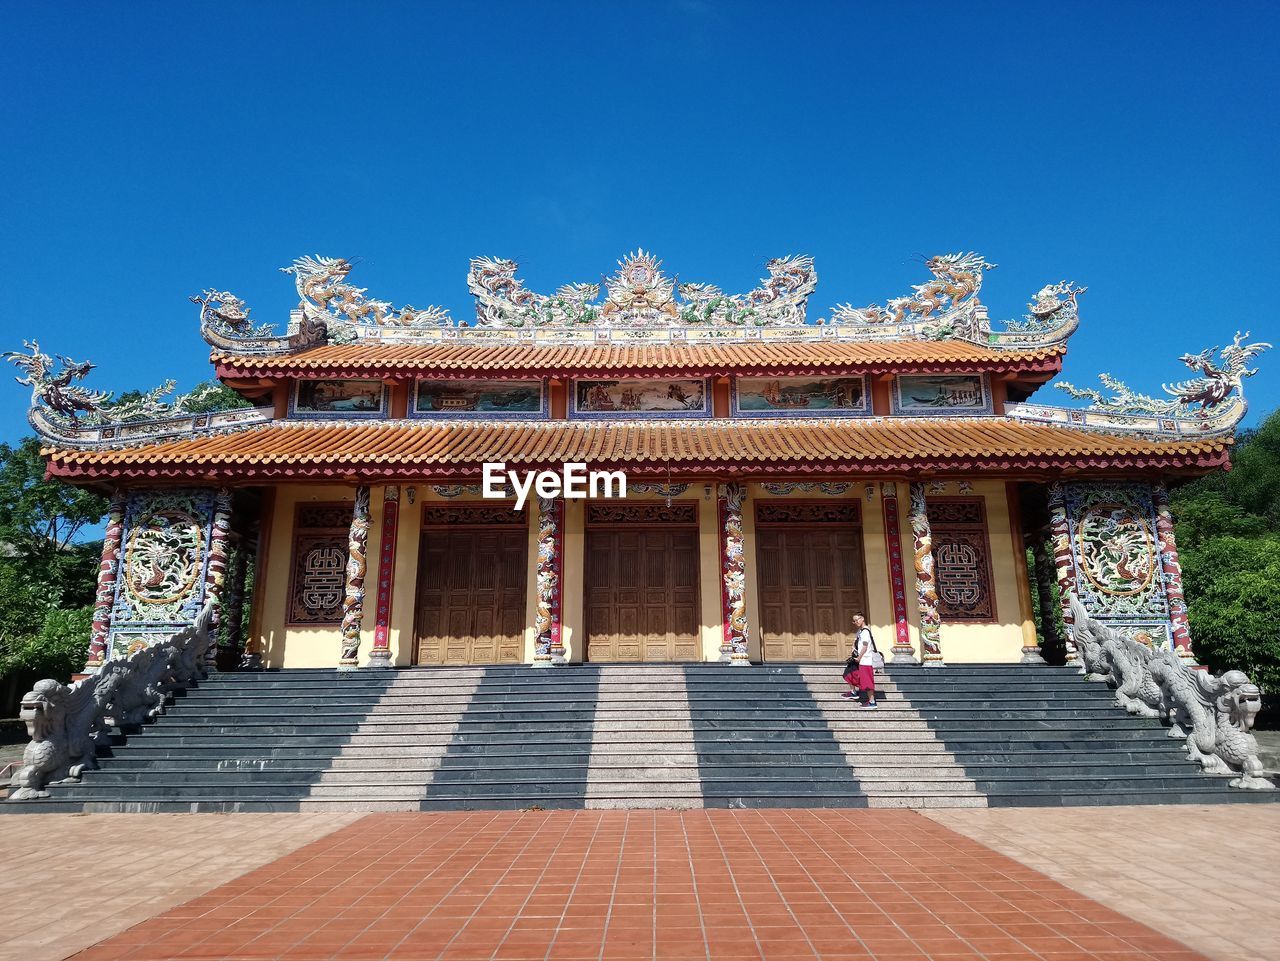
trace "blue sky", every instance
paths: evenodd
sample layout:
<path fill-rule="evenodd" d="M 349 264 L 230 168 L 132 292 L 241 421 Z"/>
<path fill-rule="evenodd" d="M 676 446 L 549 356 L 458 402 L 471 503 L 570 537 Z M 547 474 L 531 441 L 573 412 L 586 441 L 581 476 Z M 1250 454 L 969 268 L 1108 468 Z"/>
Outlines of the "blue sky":
<path fill-rule="evenodd" d="M 658 253 L 671 274 L 748 290 L 771 255 L 811 253 L 821 277 L 811 316 L 838 302 L 882 302 L 924 279 L 914 255 L 974 249 L 1001 265 L 983 288 L 994 317 L 1017 317 L 1036 288 L 1065 277 L 1090 286 L 1066 371 L 1078 383 L 1105 369 L 1148 391 L 1185 373 L 1176 356 L 1227 341 L 1238 327 L 1280 342 L 1275 303 L 1279 242 L 1276 5 L 1257 3 L 784 4 L 780 3 L 309 3 L 7 3 L 0 81 L 0 329 L 5 350 L 34 335 L 45 350 L 94 360 L 93 385 L 117 390 L 150 386 L 172 375 L 184 390 L 210 373 L 190 295 L 209 285 L 239 293 L 259 320 L 285 320 L 295 298 L 290 280 L 275 270 L 303 252 L 363 258 L 353 279 L 380 298 L 473 313 L 464 278 L 471 255 L 513 256 L 535 290 L 598 277 L 637 245 Z M 1249 383 L 1250 421 L 1280 405 L 1280 348 Z M 0 439 L 24 434 L 26 390 L 9 382 L 0 395 Z"/>

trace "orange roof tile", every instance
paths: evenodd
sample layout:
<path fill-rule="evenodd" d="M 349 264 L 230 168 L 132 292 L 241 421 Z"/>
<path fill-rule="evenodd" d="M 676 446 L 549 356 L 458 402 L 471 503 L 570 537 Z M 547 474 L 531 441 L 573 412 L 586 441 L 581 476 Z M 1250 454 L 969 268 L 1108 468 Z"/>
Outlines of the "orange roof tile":
<path fill-rule="evenodd" d="M 1225 462 L 1228 442 L 1221 439 L 1156 441 L 1056 426 L 1026 424 L 999 418 L 937 419 L 901 418 L 839 419 L 574 422 L 570 421 L 531 422 L 281 422 L 232 433 L 120 449 L 46 450 L 52 474 L 71 477 L 183 477 L 216 475 L 229 480 L 291 476 L 316 477 L 356 474 L 373 478 L 477 475 L 484 462 L 503 461 L 513 466 L 558 468 L 563 462 L 585 462 L 595 467 L 616 466 L 640 473 L 665 471 L 669 467 L 739 473 L 822 471 L 865 472 L 979 471 L 1149 468 L 1197 470 Z"/>
<path fill-rule="evenodd" d="M 616 375 L 631 372 L 663 372 L 707 376 L 747 373 L 765 376 L 850 371 L 877 373 L 900 370 L 993 371 L 1037 371 L 1052 374 L 1060 369 L 1065 344 L 1026 350 L 1001 350 L 961 341 L 803 342 L 764 342 L 700 344 L 580 345 L 559 346 L 518 343 L 400 345 L 384 344 L 325 345 L 287 356 L 239 356 L 216 352 L 211 356 L 220 377 L 265 377 L 285 375 L 370 376 L 533 376 Z"/>

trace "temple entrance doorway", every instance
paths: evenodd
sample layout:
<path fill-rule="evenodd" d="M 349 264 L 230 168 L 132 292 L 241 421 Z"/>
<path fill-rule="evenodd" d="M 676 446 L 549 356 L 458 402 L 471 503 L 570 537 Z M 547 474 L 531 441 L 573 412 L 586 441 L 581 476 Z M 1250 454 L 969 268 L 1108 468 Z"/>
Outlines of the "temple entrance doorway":
<path fill-rule="evenodd" d="M 526 611 L 528 533 L 523 517 L 504 507 L 481 505 L 426 505 L 420 550 L 415 635 L 415 664 L 426 665 L 508 664 L 522 662 Z"/>
<path fill-rule="evenodd" d="M 589 504 L 587 510 L 585 583 L 586 659 L 593 662 L 663 662 L 700 660 L 697 503 L 674 501 L 671 505 L 639 503 Z"/>
<path fill-rule="evenodd" d="M 844 661 L 853 644 L 852 614 L 865 610 L 865 569 L 858 501 L 803 502 L 799 501 L 761 501 L 756 503 L 757 567 L 763 658 L 767 661 Z"/>

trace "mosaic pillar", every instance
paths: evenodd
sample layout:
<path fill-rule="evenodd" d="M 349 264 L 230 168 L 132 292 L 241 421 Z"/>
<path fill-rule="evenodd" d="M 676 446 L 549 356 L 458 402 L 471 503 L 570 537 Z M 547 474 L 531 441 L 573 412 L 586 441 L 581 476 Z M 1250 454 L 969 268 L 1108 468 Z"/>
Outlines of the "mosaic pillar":
<path fill-rule="evenodd" d="M 1055 650 L 1062 646 L 1064 640 L 1059 636 L 1057 614 L 1060 608 L 1059 603 L 1053 592 L 1053 585 L 1056 579 L 1055 561 L 1051 541 L 1046 537 L 1035 542 L 1033 551 L 1043 644 L 1046 649 Z"/>
<path fill-rule="evenodd" d="M 917 598 L 919 610 L 922 662 L 924 666 L 943 666 L 944 662 L 940 646 L 940 619 L 932 542 L 932 533 L 928 517 L 924 483 L 912 481 L 909 486 L 910 496 L 910 522 L 913 534 L 913 543 Z"/>
<path fill-rule="evenodd" d="M 348 557 L 341 629 L 341 653 L 338 667 L 340 671 L 355 670 L 358 665 L 361 626 L 364 604 L 364 584 L 367 568 L 367 544 L 370 521 L 370 486 L 361 484 L 356 490 L 348 541 Z"/>
<path fill-rule="evenodd" d="M 1055 481 L 1048 488 L 1048 506 L 1054 565 L 1058 582 L 1062 614 L 1066 632 L 1063 638 L 1066 664 L 1078 664 L 1080 661 L 1072 635 L 1073 618 L 1070 609 L 1070 599 L 1073 594 L 1076 574 L 1071 548 L 1070 531 L 1066 509 L 1065 494 L 1061 483 Z"/>
<path fill-rule="evenodd" d="M 377 587 L 375 632 L 367 668 L 393 668 L 389 643 L 390 629 L 390 617 L 394 580 L 394 571 L 397 553 L 398 527 L 398 516 L 400 489 L 397 485 L 389 485 L 384 488 L 383 507 Z"/>
<path fill-rule="evenodd" d="M 745 559 L 743 529 L 743 507 L 746 497 L 746 488 L 738 482 L 719 485 L 718 512 L 721 541 L 721 554 L 723 631 L 719 662 L 749 667 L 748 648 L 748 629 L 745 604 Z"/>
<path fill-rule="evenodd" d="M 243 540 L 238 540 L 232 551 L 229 569 L 229 582 L 222 620 L 222 629 L 219 639 L 219 646 L 222 652 L 220 660 L 225 665 L 235 665 L 239 658 L 242 636 L 244 590 L 247 564 L 247 551 Z"/>
<path fill-rule="evenodd" d="M 907 664 L 917 664 L 909 634 L 909 624 L 900 530 L 897 484 L 892 482 L 883 482 L 881 490 L 884 518 L 886 547 L 889 563 L 895 627 L 895 635 L 892 651 L 892 663 Z"/>
<path fill-rule="evenodd" d="M 120 556 L 126 501 L 125 494 L 117 493 L 111 499 L 108 513 L 97 582 L 97 588 L 88 657 L 84 669 L 86 673 L 94 673 L 101 667 L 107 656 L 112 611 L 120 565 Z"/>
<path fill-rule="evenodd" d="M 562 581 L 564 518 L 564 501 L 556 498 L 539 497 L 537 564 L 536 571 L 537 605 L 535 621 L 535 642 L 534 667 L 562 666 L 566 663 L 562 632 Z"/>
<path fill-rule="evenodd" d="M 206 668 L 216 671 L 219 647 L 218 640 L 223 622 L 224 590 L 227 572 L 231 522 L 232 496 L 228 489 L 220 488 L 216 494 L 209 546 L 209 554 L 205 577 L 205 600 L 214 604 L 209 630 L 214 643 L 210 643 L 206 653 Z"/>
<path fill-rule="evenodd" d="M 1183 594 L 1181 568 L 1175 539 L 1174 522 L 1170 507 L 1168 490 L 1165 484 L 1157 483 L 1153 488 L 1153 500 L 1156 513 L 1156 526 L 1162 575 L 1171 626 L 1174 648 L 1180 660 L 1189 665 L 1196 664 L 1192 649 L 1186 601 Z"/>

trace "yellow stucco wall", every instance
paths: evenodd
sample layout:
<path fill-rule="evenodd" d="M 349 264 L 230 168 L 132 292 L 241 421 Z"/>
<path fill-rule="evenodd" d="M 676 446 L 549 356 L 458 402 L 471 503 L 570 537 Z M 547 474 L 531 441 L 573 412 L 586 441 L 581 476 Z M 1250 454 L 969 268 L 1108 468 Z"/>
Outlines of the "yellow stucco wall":
<path fill-rule="evenodd" d="M 291 557 L 297 504 L 305 502 L 353 501 L 353 489 L 347 485 L 281 485 L 278 489 L 268 562 L 255 600 L 262 604 L 261 639 L 267 667 L 336 667 L 340 644 L 338 626 L 296 627 L 287 625 Z M 975 481 L 971 493 L 985 498 L 998 622 L 991 624 L 943 623 L 941 638 L 944 659 L 949 662 L 1014 662 L 1020 658 L 1024 634 L 1035 629 L 1020 595 L 1014 564 L 1021 562 L 1013 548 L 1005 484 L 997 481 Z M 476 498 L 448 499 L 434 493 L 429 485 L 402 485 L 389 644 L 396 666 L 412 664 L 422 508 L 428 502 L 458 503 Z M 894 640 L 894 621 L 880 481 L 856 481 L 839 497 L 858 500 L 861 506 L 868 618 L 882 650 L 888 651 Z M 722 637 L 718 518 L 715 487 L 696 482 L 677 498 L 698 502 L 702 660 L 718 661 Z M 566 502 L 563 567 L 562 636 L 568 661 L 582 662 L 585 637 L 584 586 L 586 501 Z M 750 659 L 760 660 L 760 619 L 756 573 L 755 501 L 775 497 L 757 484 L 748 484 L 744 515 L 744 549 L 747 568 L 746 591 Z M 360 661 L 366 663 L 373 641 L 384 488 L 372 490 L 365 616 Z M 907 483 L 898 481 L 899 514 L 910 637 L 918 658 L 919 644 Z M 533 661 L 536 600 L 537 502 L 527 504 L 529 543 L 524 661 Z M 817 496 L 812 492 L 794 491 L 784 497 L 805 498 Z M 940 493 L 954 495 L 960 492 L 953 480 Z M 633 494 L 647 500 L 657 495 Z M 413 503 L 407 493 L 414 486 Z"/>
<path fill-rule="evenodd" d="M 1023 641 L 1023 626 L 1031 614 L 1022 608 L 1014 565 L 1017 561 L 1012 544 L 1009 507 L 1005 483 L 998 481 L 974 481 L 973 495 L 982 496 L 985 501 L 992 568 L 996 621 L 992 624 L 948 623 L 944 620 L 941 630 L 941 645 L 944 661 L 955 663 L 990 662 L 1016 662 L 1020 660 Z M 956 485 L 952 482 L 945 493 L 956 494 Z"/>

